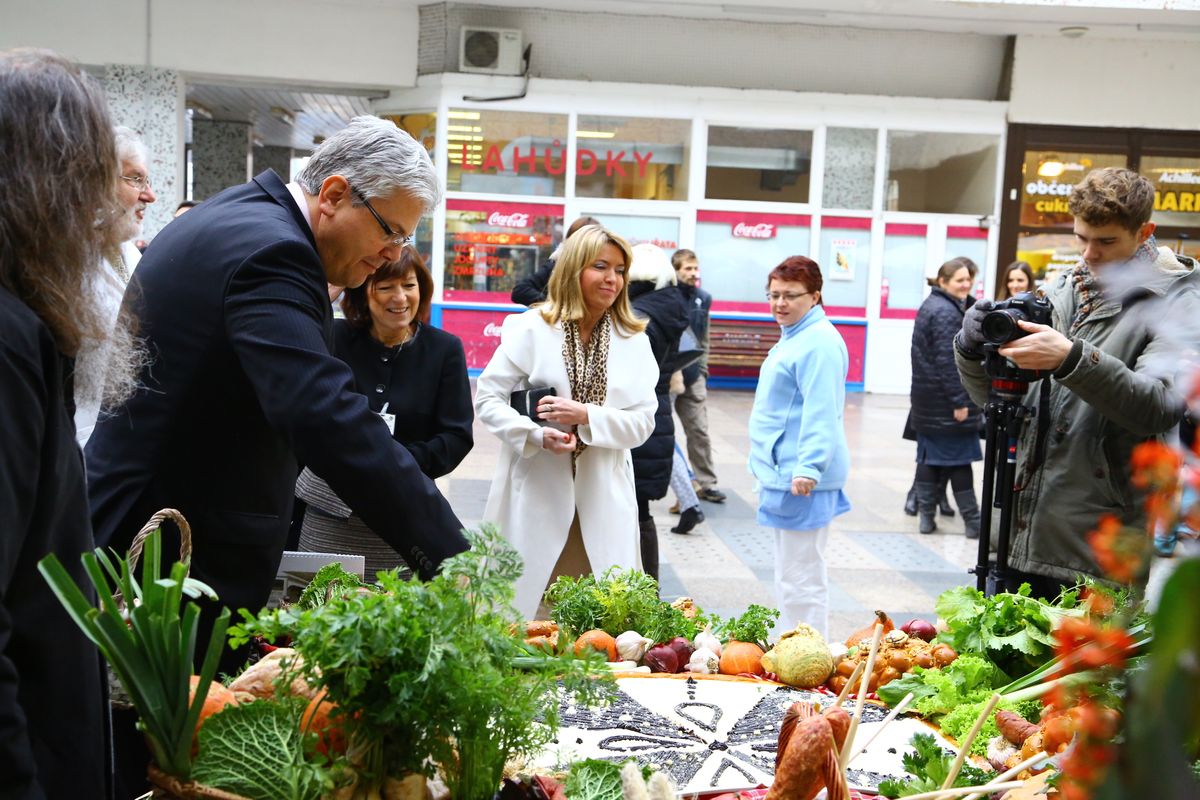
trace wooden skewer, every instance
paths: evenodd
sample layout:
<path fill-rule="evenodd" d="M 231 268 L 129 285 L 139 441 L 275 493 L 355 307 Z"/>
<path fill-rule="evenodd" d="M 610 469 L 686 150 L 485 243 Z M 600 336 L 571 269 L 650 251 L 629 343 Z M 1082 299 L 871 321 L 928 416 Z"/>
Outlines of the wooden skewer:
<path fill-rule="evenodd" d="M 960 751 L 941 789 L 949 789 L 957 777 L 978 734 L 984 723 L 991 715 L 1000 698 L 999 693 L 994 693 L 987 703 L 968 734 L 963 741 L 959 743 Z"/>
<path fill-rule="evenodd" d="M 1005 791 L 1022 787 L 1026 784 L 1020 780 L 1001 783 L 990 783 L 984 786 L 951 788 L 935 790 L 905 797 L 905 800 L 941 800 L 971 793 Z"/>
<path fill-rule="evenodd" d="M 879 735 L 883 732 L 884 728 L 894 720 L 907 706 L 914 699 L 914 694 L 910 692 L 902 699 L 883 721 L 879 727 L 872 736 L 862 748 L 856 748 L 848 762 L 847 767 L 859 755 L 867 750 Z"/>
<path fill-rule="evenodd" d="M 840 708 L 845 700 L 854 684 L 859 678 L 865 666 L 864 662 L 860 661 L 856 665 L 851 675 L 848 679 L 845 685 L 839 694 L 833 707 Z"/>
<path fill-rule="evenodd" d="M 845 770 L 851 753 L 856 732 L 860 722 L 866 694 L 883 634 L 883 623 L 875 623 L 871 647 L 859 685 L 855 710 L 848 733 L 839 758 L 840 767 Z"/>
<path fill-rule="evenodd" d="M 1025 769 L 1029 768 L 1039 761 L 1048 759 L 1052 756 L 1043 751 L 1023 761 L 1017 765 L 997 776 L 982 788 L 986 789 L 994 784 L 1000 783 L 1013 778 Z M 963 800 L 977 800 L 992 790 L 988 789 L 988 791 L 974 794 L 968 796 Z"/>

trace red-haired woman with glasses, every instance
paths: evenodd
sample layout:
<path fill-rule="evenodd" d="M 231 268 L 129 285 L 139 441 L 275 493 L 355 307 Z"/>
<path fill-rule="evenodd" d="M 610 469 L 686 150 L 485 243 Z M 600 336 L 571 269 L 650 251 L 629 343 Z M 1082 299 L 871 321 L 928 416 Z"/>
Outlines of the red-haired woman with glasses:
<path fill-rule="evenodd" d="M 826 636 L 828 625 L 828 582 L 824 555 L 831 519 L 851 509 L 843 490 L 849 470 L 849 454 L 843 427 L 848 352 L 843 339 L 825 315 L 821 295 L 823 282 L 819 266 L 809 258 L 793 255 L 769 273 L 767 297 L 772 314 L 781 327 L 781 337 L 762 364 L 749 426 L 751 444 L 750 468 L 759 483 L 758 523 L 775 531 L 775 583 L 782 630 L 804 621 Z"/>

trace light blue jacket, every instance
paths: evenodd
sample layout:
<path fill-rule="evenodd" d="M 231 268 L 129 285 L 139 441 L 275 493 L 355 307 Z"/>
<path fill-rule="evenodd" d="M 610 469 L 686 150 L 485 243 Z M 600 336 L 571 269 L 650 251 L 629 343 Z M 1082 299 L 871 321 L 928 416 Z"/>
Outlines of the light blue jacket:
<path fill-rule="evenodd" d="M 844 430 L 845 381 L 849 362 L 847 349 L 841 336 L 827 319 L 823 307 L 815 306 L 797 323 L 782 328 L 781 339 L 770 351 L 761 369 L 749 426 L 751 444 L 749 465 L 752 473 L 765 489 L 790 490 L 792 478 L 805 477 L 816 481 L 816 492 L 843 489 L 848 474 L 849 456 Z"/>

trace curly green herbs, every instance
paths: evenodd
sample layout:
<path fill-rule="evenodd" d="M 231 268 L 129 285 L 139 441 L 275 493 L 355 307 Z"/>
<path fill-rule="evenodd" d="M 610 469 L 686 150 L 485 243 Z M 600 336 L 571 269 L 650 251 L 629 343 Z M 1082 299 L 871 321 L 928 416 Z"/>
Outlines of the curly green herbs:
<path fill-rule="evenodd" d="M 903 780 L 887 779 L 880 783 L 878 789 L 881 796 L 889 798 L 899 798 L 939 790 L 947 777 L 955 759 L 953 755 L 942 750 L 932 735 L 916 733 L 911 742 L 914 750 L 903 755 L 902 759 L 905 769 L 912 777 Z M 953 782 L 952 787 L 964 787 L 977 786 L 987 782 L 990 776 L 978 768 L 965 764 Z"/>
<path fill-rule="evenodd" d="M 453 797 L 460 800 L 490 800 L 499 785 L 504 764 L 511 756 L 535 753 L 553 738 L 559 709 L 559 683 L 582 704 L 596 704 L 607 697 L 610 685 L 594 679 L 603 669 L 590 659 L 531 657 L 513 631 L 519 616 L 512 608 L 513 586 L 522 569 L 520 558 L 491 527 L 468 535 L 472 549 L 444 562 L 440 575 L 427 583 L 400 580 L 395 573 L 379 573 L 381 593 L 358 593 L 334 598 L 312 611 L 295 609 L 253 617 L 243 611 L 246 621 L 233 631 L 238 642 L 254 634 L 272 638 L 287 633 L 304 660 L 303 678 L 326 689 L 328 698 L 338 706 L 348 740 L 350 761 L 362 765 L 363 781 L 376 788 L 387 778 L 442 769 Z"/>
<path fill-rule="evenodd" d="M 546 600 L 553 608 L 551 616 L 569 635 L 576 636 L 589 630 L 600 629 L 616 636 L 626 631 L 636 631 L 655 642 L 665 642 L 679 635 L 691 641 L 707 622 L 704 617 L 686 618 L 682 611 L 659 599 L 659 587 L 654 578 L 637 570 L 624 570 L 613 566 L 601 576 L 589 575 L 578 578 L 562 576 L 546 591 Z"/>
<path fill-rule="evenodd" d="M 733 618 L 718 626 L 718 631 L 722 639 L 753 643 L 766 650 L 770 633 L 780 615 L 780 610 L 771 609 L 752 603 L 741 616 Z"/>

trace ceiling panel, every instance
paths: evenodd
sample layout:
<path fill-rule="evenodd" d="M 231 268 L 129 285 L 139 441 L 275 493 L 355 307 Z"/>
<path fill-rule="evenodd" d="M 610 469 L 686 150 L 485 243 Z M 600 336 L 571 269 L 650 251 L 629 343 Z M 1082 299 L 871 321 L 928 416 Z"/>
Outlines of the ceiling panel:
<path fill-rule="evenodd" d="M 365 92 L 350 94 L 333 94 L 289 89 L 285 87 L 269 88 L 201 83 L 187 85 L 187 100 L 194 114 L 200 114 L 198 107 L 207 110 L 214 120 L 250 122 L 255 135 L 263 144 L 289 147 L 299 150 L 312 150 L 314 138 L 327 137 L 341 128 L 354 116 L 371 113 L 370 96 Z M 292 116 L 291 125 L 280 119 L 271 109 L 282 109 Z"/>

